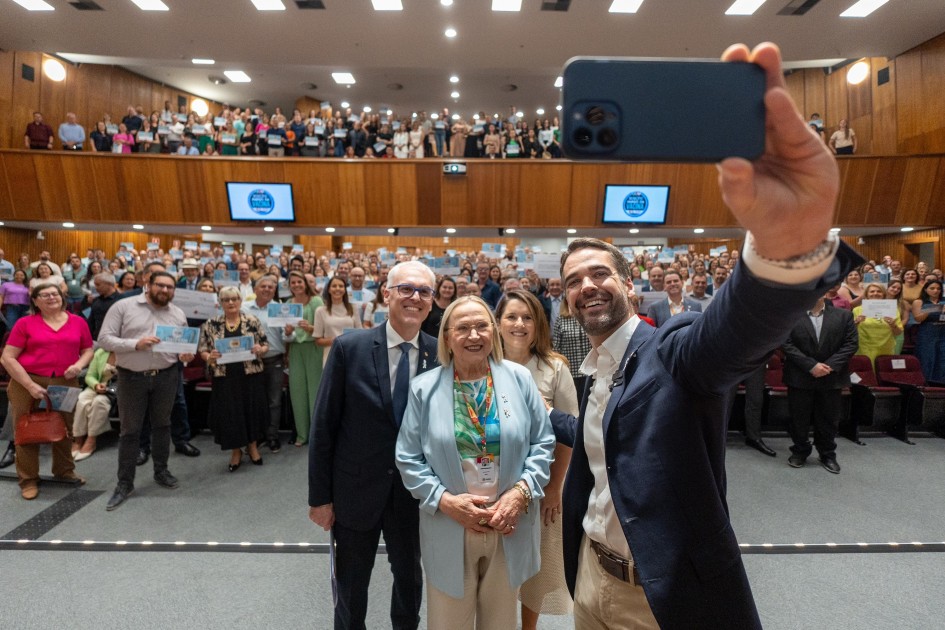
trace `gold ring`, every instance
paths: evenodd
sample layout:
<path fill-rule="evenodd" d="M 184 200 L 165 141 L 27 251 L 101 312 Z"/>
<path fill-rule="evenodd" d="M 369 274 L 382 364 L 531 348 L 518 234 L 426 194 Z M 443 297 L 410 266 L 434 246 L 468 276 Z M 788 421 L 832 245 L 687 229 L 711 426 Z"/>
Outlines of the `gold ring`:
<path fill-rule="evenodd" d="M 484 526 L 488 523 L 487 519 L 483 518 L 481 518 L 478 523 L 480 526 Z"/>

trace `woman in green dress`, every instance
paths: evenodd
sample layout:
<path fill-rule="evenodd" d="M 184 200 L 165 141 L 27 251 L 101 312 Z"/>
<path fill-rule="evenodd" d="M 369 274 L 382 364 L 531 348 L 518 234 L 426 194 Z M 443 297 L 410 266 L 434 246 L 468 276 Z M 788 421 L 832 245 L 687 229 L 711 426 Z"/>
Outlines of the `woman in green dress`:
<path fill-rule="evenodd" d="M 286 326 L 286 334 L 291 336 L 288 347 L 289 390 L 296 430 L 295 446 L 300 447 L 308 443 L 312 415 L 316 397 L 322 374 L 322 348 L 315 343 L 312 333 L 316 310 L 323 304 L 322 299 L 314 294 L 300 271 L 290 271 L 287 278 L 288 286 L 292 296 L 288 302 L 303 304 L 303 317 L 296 326 Z"/>

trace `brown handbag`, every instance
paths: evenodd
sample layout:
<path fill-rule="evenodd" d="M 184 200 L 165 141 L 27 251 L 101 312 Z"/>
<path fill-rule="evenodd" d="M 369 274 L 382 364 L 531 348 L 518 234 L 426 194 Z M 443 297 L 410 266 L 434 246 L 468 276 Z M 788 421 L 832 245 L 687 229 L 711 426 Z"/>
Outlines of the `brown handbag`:
<path fill-rule="evenodd" d="M 14 439 L 16 445 L 55 443 L 65 439 L 68 435 L 65 419 L 59 411 L 52 410 L 52 404 L 48 396 L 44 395 L 43 399 L 46 403 L 46 410 L 35 409 L 36 401 L 31 405 L 30 411 L 20 416 L 15 426 Z"/>

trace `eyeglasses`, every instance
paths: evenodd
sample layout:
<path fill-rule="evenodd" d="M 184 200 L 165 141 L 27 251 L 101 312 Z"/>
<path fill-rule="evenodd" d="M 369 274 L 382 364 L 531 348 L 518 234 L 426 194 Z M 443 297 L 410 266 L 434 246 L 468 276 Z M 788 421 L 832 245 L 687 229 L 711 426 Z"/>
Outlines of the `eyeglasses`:
<path fill-rule="evenodd" d="M 36 296 L 37 299 L 45 299 L 47 300 L 60 298 L 60 294 L 57 292 L 45 292 L 43 293 L 38 293 Z"/>
<path fill-rule="evenodd" d="M 461 324 L 449 329 L 454 331 L 458 337 L 463 338 L 467 337 L 474 331 L 480 336 L 487 334 L 491 329 L 491 323 L 487 322 L 478 322 L 473 324 Z"/>
<path fill-rule="evenodd" d="M 433 300 L 434 290 L 427 286 L 423 286 L 419 287 L 408 283 L 404 283 L 388 287 L 392 290 L 396 290 L 398 295 L 403 298 L 411 298 L 415 293 L 419 294 L 420 298 L 425 301 Z"/>
<path fill-rule="evenodd" d="M 228 297 L 224 298 L 220 298 L 220 302 L 223 303 L 237 302 L 241 301 L 241 299 L 237 297 Z"/>

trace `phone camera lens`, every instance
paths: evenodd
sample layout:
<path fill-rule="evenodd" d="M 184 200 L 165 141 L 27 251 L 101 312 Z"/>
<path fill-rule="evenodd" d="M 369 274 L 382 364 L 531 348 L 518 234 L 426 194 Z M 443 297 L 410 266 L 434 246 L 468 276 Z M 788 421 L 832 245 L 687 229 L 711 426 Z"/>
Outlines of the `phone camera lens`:
<path fill-rule="evenodd" d="M 598 106 L 595 106 L 588 109 L 585 116 L 587 122 L 594 126 L 602 124 L 607 119 L 607 115 L 604 109 Z"/>
<path fill-rule="evenodd" d="M 593 135 L 591 131 L 585 127 L 581 127 L 576 130 L 573 136 L 575 145 L 582 147 L 587 147 L 593 142 Z"/>
<path fill-rule="evenodd" d="M 605 148 L 612 148 L 616 146 L 619 140 L 618 134 L 614 129 L 608 128 L 604 128 L 597 133 L 597 140 L 600 145 Z"/>

